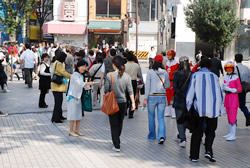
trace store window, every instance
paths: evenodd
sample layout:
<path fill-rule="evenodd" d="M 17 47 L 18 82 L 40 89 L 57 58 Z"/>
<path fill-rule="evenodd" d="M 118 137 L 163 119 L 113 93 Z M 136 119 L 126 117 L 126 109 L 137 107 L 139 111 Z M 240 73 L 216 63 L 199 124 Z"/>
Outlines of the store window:
<path fill-rule="evenodd" d="M 113 20 L 118 19 L 120 19 L 121 13 L 121 0 L 96 0 L 96 18 L 99 19 L 112 18 Z"/>
<path fill-rule="evenodd" d="M 157 4 L 157 0 L 138 0 L 138 7 L 140 19 L 140 21 L 156 21 L 158 18 Z M 135 4 L 135 0 L 133 0 L 132 3 L 132 12 L 135 12 L 136 11 Z M 132 16 L 135 17 L 135 13 L 133 13 Z"/>

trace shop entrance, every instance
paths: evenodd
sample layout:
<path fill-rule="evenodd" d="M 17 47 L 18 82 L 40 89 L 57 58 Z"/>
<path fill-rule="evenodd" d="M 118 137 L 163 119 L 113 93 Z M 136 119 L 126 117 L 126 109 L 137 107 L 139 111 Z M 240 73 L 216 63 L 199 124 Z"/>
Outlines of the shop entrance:
<path fill-rule="evenodd" d="M 91 46 L 91 48 L 96 48 L 97 45 L 102 46 L 106 44 L 110 44 L 108 45 L 111 46 L 117 45 L 117 46 L 122 44 L 122 35 L 120 34 L 109 34 L 111 33 L 107 34 L 103 33 L 101 34 L 100 32 L 100 34 L 89 32 L 89 36 L 88 43 L 89 41 L 89 46 Z"/>

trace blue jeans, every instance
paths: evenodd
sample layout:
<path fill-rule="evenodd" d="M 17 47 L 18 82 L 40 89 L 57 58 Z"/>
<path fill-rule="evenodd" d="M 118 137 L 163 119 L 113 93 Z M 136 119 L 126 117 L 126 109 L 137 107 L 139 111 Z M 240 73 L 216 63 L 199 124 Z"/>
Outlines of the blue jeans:
<path fill-rule="evenodd" d="M 157 108 L 158 129 L 158 133 L 157 140 L 159 141 L 162 136 L 165 140 L 166 138 L 166 131 L 165 126 L 164 113 L 166 105 L 166 96 L 149 96 L 147 103 L 148 105 L 148 118 L 149 128 L 148 139 L 156 139 L 155 122 L 155 109 Z"/>

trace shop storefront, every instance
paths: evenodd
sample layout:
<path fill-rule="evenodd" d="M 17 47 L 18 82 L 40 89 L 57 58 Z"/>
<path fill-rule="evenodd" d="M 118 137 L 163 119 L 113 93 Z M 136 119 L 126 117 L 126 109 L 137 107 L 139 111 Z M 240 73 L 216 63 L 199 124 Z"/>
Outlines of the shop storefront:
<path fill-rule="evenodd" d="M 121 28 L 121 20 L 125 18 L 125 16 L 127 8 L 127 1 L 125 0 L 90 0 L 89 3 L 89 14 L 88 35 L 88 45 L 92 47 L 96 47 L 97 44 L 101 46 L 105 46 L 105 44 L 113 45 L 115 46 L 122 45 L 123 42 Z"/>

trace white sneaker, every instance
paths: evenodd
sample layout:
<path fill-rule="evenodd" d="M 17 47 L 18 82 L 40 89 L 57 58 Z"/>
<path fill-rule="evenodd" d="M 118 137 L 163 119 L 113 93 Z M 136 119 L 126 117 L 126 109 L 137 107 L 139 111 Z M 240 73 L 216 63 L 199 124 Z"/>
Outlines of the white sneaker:
<path fill-rule="evenodd" d="M 3 93 L 10 93 L 10 90 L 6 89 L 5 90 L 4 88 Z"/>
<path fill-rule="evenodd" d="M 183 141 L 179 143 L 179 146 L 183 148 L 187 147 L 186 146 L 186 141 Z"/>
<path fill-rule="evenodd" d="M 171 114 L 165 113 L 164 116 L 167 117 L 171 117 Z"/>
<path fill-rule="evenodd" d="M 228 141 L 235 141 L 236 139 L 236 137 L 232 135 L 228 137 L 225 139 Z"/>
<path fill-rule="evenodd" d="M 116 152 L 120 152 L 120 149 L 113 147 L 112 146 L 112 150 Z"/>

